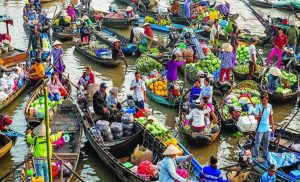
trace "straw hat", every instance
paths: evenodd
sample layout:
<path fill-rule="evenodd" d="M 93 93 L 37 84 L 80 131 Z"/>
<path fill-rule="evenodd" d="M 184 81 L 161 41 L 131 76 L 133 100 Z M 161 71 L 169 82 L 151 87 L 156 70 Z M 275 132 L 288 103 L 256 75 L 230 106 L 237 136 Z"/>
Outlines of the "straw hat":
<path fill-rule="evenodd" d="M 274 76 L 280 76 L 281 74 L 281 70 L 279 68 L 275 67 L 271 67 L 269 71 L 269 75 L 270 74 Z"/>
<path fill-rule="evenodd" d="M 195 106 L 200 106 L 201 104 L 200 100 L 198 99 L 196 100 L 195 101 Z"/>
<path fill-rule="evenodd" d="M 296 21 L 294 20 L 292 20 L 288 23 L 292 26 L 296 26 Z"/>
<path fill-rule="evenodd" d="M 132 11 L 134 9 L 130 6 L 127 6 L 125 11 L 128 12 L 128 11 Z"/>
<path fill-rule="evenodd" d="M 164 152 L 163 155 L 167 156 L 171 155 L 175 155 L 180 153 L 180 150 L 177 148 L 172 144 L 171 145 L 170 144 Z"/>
<path fill-rule="evenodd" d="M 89 17 L 85 15 L 80 19 L 85 20 L 89 19 Z"/>
<path fill-rule="evenodd" d="M 43 123 L 39 125 L 33 129 L 33 134 L 36 136 L 46 136 L 46 128 L 45 123 L 44 125 Z M 51 133 L 51 129 L 49 127 L 49 135 Z"/>
<path fill-rule="evenodd" d="M 67 12 L 64 10 L 62 10 L 60 16 L 64 16 L 62 17 L 68 16 Z"/>
<path fill-rule="evenodd" d="M 111 93 L 115 95 L 119 94 L 118 93 L 118 88 L 114 87 L 110 90 L 110 94 Z"/>
<path fill-rule="evenodd" d="M 291 54 L 294 54 L 294 52 L 292 48 L 288 48 L 287 51 L 288 52 Z"/>
<path fill-rule="evenodd" d="M 25 5 L 29 5 L 30 4 L 28 0 L 25 2 Z"/>
<path fill-rule="evenodd" d="M 227 52 L 232 52 L 233 48 L 230 43 L 226 43 L 222 44 L 222 50 L 226 51 Z"/>
<path fill-rule="evenodd" d="M 55 41 L 53 44 L 53 46 L 58 45 L 62 45 L 62 43 L 60 41 L 56 40 Z"/>
<path fill-rule="evenodd" d="M 112 42 L 115 43 L 116 42 L 120 42 L 120 40 L 115 38 Z"/>
<path fill-rule="evenodd" d="M 143 27 L 151 24 L 148 23 L 145 23 L 144 22 Z"/>

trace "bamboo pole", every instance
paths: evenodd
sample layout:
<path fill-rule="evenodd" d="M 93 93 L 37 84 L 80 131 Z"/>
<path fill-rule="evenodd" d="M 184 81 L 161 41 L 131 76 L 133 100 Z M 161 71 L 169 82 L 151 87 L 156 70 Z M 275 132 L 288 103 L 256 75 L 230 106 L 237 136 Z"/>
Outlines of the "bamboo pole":
<path fill-rule="evenodd" d="M 50 142 L 49 124 L 49 120 L 48 103 L 48 91 L 47 87 L 44 87 L 44 95 L 45 111 L 45 117 L 46 133 L 47 149 L 47 154 L 48 170 L 49 182 L 52 182 L 52 170 L 50 150 L 51 145 Z"/>

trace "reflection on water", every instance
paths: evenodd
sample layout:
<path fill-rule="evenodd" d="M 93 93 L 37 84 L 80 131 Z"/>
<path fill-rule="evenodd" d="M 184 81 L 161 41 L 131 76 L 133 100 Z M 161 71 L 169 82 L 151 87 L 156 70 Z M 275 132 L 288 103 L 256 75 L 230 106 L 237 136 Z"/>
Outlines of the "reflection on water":
<path fill-rule="evenodd" d="M 64 59 L 66 66 L 66 72 L 76 85 L 78 79 L 81 75 L 83 70 L 86 65 L 91 65 L 96 76 L 96 82 L 105 81 L 109 87 L 114 86 L 119 88 L 120 92 L 119 96 L 120 100 L 124 100 L 127 94 L 131 93 L 129 86 L 130 80 L 134 79 L 135 66 L 134 62 L 136 58 L 131 56 L 127 61 L 129 66 L 127 70 L 124 64 L 116 68 L 111 69 L 103 67 L 85 58 L 75 50 L 71 42 L 66 42 L 63 47 L 64 49 Z M 187 141 L 179 134 L 175 136 L 195 155 L 201 164 L 207 164 L 209 160 L 210 155 L 216 155 L 220 161 L 220 166 L 225 166 L 236 160 L 238 149 L 236 144 L 237 140 L 230 131 L 222 131 L 218 140 L 214 143 L 207 146 L 201 147 L 191 144 Z M 119 181 L 97 156 L 90 145 L 84 139 L 82 143 L 82 150 L 77 171 L 86 181 Z M 11 16 L 14 20 L 14 27 L 11 27 L 10 32 L 13 38 L 13 42 L 17 47 L 26 49 L 27 45 L 28 39 L 23 30 L 22 11 L 24 1 L 8 1 L 0 0 L 0 4 L 1 14 L 6 14 Z M 240 13 L 241 15 L 237 21 L 242 28 L 246 28 L 255 33 L 263 32 L 263 28 L 246 7 L 242 1 L 232 0 L 232 9 L 233 13 Z M 26 92 L 7 108 L 0 112 L 5 113 L 13 116 L 14 122 L 11 129 L 24 133 L 26 129 L 26 123 L 23 113 L 24 105 L 29 97 Z M 9 155 L 0 161 L 0 177 L 15 165 L 23 161 L 27 151 L 27 147 L 24 138 L 19 138 L 16 144 L 12 149 Z M 172 129 L 174 129 L 178 112 L 178 108 L 167 108 L 149 100 L 147 106 L 159 119 L 163 121 Z M 281 122 L 289 113 L 293 106 L 293 103 L 282 103 L 273 105 L 276 123 Z M 48 10 L 49 17 L 52 17 L 55 11 L 58 12 L 61 8 L 65 7 L 64 1 L 56 1 L 44 5 Z M 93 2 L 95 9 L 107 10 L 110 0 L 99 0 Z M 129 35 L 129 30 L 121 30 L 122 33 Z M 5 32 L 5 27 L 1 25 L 0 32 Z M 260 8 L 259 12 L 263 12 Z M 13 181 L 12 177 L 9 181 Z M 182 79 L 182 75 L 179 77 Z"/>

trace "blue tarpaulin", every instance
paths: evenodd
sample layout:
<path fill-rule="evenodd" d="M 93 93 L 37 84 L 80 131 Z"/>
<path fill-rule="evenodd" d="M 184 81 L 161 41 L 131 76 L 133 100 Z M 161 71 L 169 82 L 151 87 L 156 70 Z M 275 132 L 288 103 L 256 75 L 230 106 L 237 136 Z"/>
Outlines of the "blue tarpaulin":
<path fill-rule="evenodd" d="M 267 157 L 267 163 L 270 164 L 275 164 L 277 168 L 285 167 L 290 166 L 296 163 L 299 163 L 300 161 L 300 155 L 299 153 L 289 152 L 282 153 L 268 152 Z"/>

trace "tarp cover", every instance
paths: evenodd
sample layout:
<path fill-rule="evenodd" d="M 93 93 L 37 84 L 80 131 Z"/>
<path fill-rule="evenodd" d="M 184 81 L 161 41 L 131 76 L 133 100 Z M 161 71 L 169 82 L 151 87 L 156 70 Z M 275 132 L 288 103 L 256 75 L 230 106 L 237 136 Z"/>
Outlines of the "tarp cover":
<path fill-rule="evenodd" d="M 275 164 L 277 168 L 279 168 L 294 165 L 292 164 L 299 163 L 300 161 L 300 154 L 298 153 L 290 152 L 280 153 L 272 152 L 268 152 L 267 157 L 267 163 L 270 164 Z"/>

